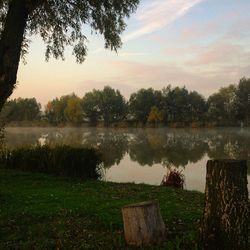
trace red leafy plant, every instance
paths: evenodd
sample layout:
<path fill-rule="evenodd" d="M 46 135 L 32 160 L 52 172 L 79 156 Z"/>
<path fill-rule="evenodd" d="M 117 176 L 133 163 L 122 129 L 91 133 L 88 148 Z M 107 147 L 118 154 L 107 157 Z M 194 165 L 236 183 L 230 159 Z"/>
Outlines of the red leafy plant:
<path fill-rule="evenodd" d="M 185 181 L 185 178 L 183 174 L 182 175 L 182 171 L 178 171 L 177 169 L 170 169 L 166 175 L 165 174 L 161 183 L 161 186 L 171 187 L 183 189 Z"/>

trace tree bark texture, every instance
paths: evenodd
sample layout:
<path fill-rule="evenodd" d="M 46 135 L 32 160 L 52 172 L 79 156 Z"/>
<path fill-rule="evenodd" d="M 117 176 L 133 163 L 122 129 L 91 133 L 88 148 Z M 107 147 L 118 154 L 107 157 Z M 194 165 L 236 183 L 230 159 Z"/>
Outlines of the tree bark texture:
<path fill-rule="evenodd" d="M 7 15 L 5 22 L 4 29 L 1 35 L 0 44 L 0 112 L 8 97 L 12 94 L 14 88 L 16 83 L 18 66 L 19 64 L 22 45 L 24 34 L 28 16 L 28 10 L 26 6 L 25 0 L 12 0 L 10 3 Z"/>
<path fill-rule="evenodd" d="M 165 227 L 160 211 L 158 202 L 154 201 L 147 201 L 149 202 L 144 202 L 127 206 L 122 208 L 122 211 L 124 226 L 125 239 L 128 245 L 141 246 L 148 246 L 160 243 L 165 240 Z"/>
<path fill-rule="evenodd" d="M 246 161 L 228 160 L 210 160 L 207 164 L 206 186 L 205 191 L 205 202 L 204 215 L 202 229 L 202 239 L 203 249 L 208 250 L 248 250 L 248 231 L 249 207 L 247 181 L 247 165 Z"/>

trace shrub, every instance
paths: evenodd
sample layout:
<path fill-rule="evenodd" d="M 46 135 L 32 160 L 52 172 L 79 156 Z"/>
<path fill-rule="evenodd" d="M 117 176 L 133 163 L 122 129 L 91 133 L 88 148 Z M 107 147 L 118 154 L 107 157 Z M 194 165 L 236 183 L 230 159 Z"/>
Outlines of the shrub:
<path fill-rule="evenodd" d="M 98 179 L 101 175 L 100 163 L 101 164 L 100 156 L 94 149 L 80 148 L 76 148 L 69 146 L 59 146 L 51 147 L 44 145 L 46 146 L 40 146 L 29 148 L 19 148 L 9 151 L 10 150 L 5 150 L 0 153 L 0 162 L 1 166 L 5 168 L 16 169 L 27 171 L 43 173 L 63 176 L 76 177 L 86 179 Z"/>
<path fill-rule="evenodd" d="M 161 183 L 162 186 L 172 187 L 179 188 L 183 189 L 185 180 L 184 176 L 181 171 L 179 171 L 176 169 L 170 169 L 166 176 L 165 174 Z"/>

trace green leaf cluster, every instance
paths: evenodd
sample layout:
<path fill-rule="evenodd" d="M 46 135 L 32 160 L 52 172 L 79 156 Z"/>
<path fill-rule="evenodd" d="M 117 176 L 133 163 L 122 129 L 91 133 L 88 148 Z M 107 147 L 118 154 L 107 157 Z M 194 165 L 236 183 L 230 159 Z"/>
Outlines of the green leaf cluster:
<path fill-rule="evenodd" d="M 23 47 L 27 49 L 28 38 L 34 35 L 40 35 L 46 45 L 46 60 L 51 56 L 64 59 L 64 51 L 66 46 L 72 46 L 72 52 L 75 56 L 77 62 L 82 63 L 84 60 L 87 53 L 87 47 L 86 26 L 89 26 L 93 33 L 99 33 L 104 37 L 105 47 L 116 51 L 122 44 L 120 36 L 126 27 L 125 20 L 136 10 L 139 0 L 24 0 L 28 13 L 28 18 L 26 26 Z M 0 32 L 3 31 L 4 25 L 11 0 L 0 0 Z"/>

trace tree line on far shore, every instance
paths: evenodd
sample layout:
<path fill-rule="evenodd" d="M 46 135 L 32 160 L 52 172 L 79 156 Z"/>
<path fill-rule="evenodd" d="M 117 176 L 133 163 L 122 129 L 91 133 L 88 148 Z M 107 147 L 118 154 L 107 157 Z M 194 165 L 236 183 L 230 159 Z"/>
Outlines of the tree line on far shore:
<path fill-rule="evenodd" d="M 250 78 L 242 78 L 237 85 L 231 85 L 222 88 L 217 92 L 211 95 L 206 100 L 202 95 L 195 91 L 189 91 L 184 87 L 173 87 L 169 85 L 161 90 L 147 89 L 141 89 L 131 95 L 127 102 L 120 92 L 106 85 L 103 90 L 94 90 L 87 93 L 81 98 L 74 94 L 67 95 L 48 101 L 43 112 L 41 106 L 35 98 L 18 98 L 13 100 L 9 100 L 5 105 L 1 113 L 1 120 L 6 123 L 35 122 L 55 126 L 72 125 L 77 126 L 87 122 L 90 126 L 95 126 L 101 123 L 105 126 L 111 126 L 120 122 L 125 122 L 136 125 L 151 125 L 156 126 L 160 124 L 167 125 L 181 124 L 185 126 L 193 125 L 200 126 L 206 124 L 225 125 L 223 126 L 238 125 L 244 123 L 249 125 L 250 121 Z"/>

